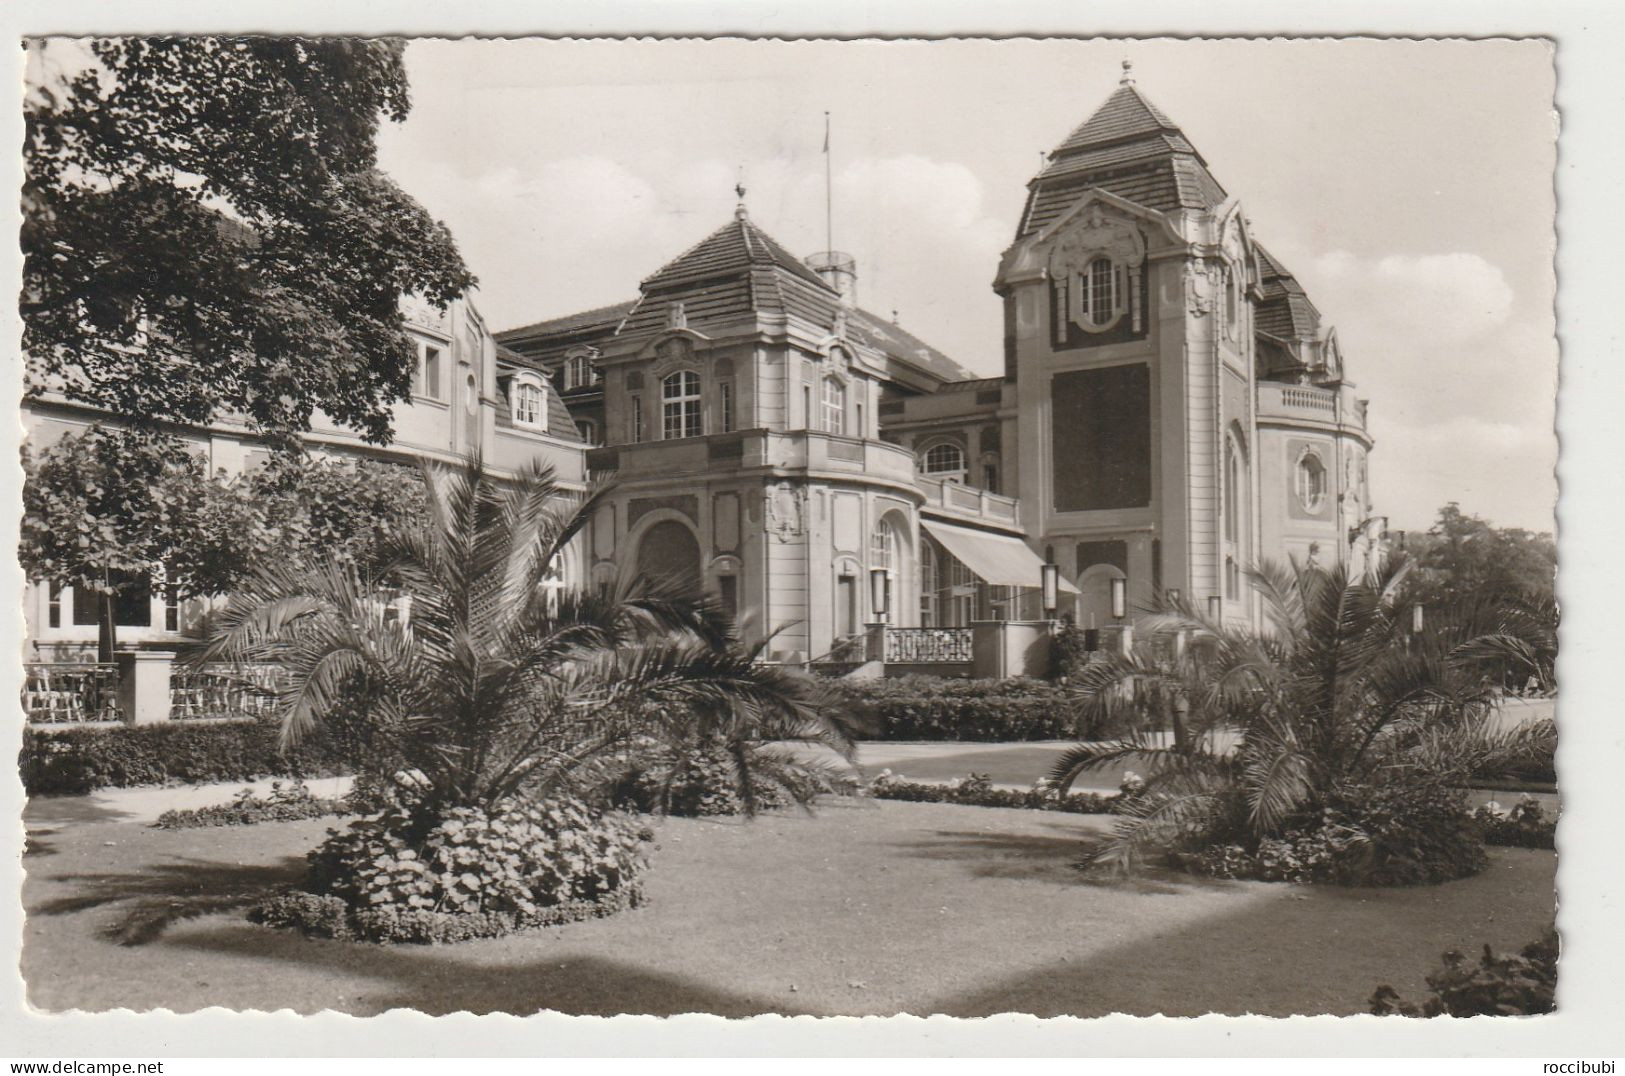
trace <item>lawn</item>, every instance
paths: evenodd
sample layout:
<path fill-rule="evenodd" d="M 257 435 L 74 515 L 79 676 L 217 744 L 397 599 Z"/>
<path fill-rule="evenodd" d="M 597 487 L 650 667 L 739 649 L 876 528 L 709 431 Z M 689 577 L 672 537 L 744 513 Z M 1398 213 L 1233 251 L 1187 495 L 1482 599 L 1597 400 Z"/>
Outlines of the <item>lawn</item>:
<path fill-rule="evenodd" d="M 247 923 L 241 911 L 259 892 L 299 877 L 303 855 L 325 832 L 323 821 L 219 830 L 160 831 L 58 801 L 31 813 L 23 970 L 32 1004 L 44 1009 L 332 1009 L 366 1016 L 400 1006 L 424 1011 L 630 1013 L 988 1014 L 1014 1010 L 1039 1014 L 1357 1013 L 1382 981 L 1414 997 L 1445 948 L 1515 948 L 1537 937 L 1554 914 L 1554 854 L 1492 848 L 1490 869 L 1471 880 L 1412 890 L 1341 890 L 1150 875 L 1128 883 L 1095 883 L 1070 867 L 1083 841 L 1110 823 L 1108 818 L 942 805 L 844 800 L 822 807 L 815 817 L 787 813 L 746 822 L 674 820 L 661 823 L 645 908 L 532 935 L 443 947 L 386 947 L 313 940 Z"/>

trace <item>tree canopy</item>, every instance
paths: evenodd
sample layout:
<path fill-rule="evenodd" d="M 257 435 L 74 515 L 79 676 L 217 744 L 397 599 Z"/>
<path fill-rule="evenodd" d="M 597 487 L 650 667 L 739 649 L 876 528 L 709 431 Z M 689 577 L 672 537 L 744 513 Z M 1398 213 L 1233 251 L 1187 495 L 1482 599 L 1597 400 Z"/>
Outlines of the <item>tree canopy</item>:
<path fill-rule="evenodd" d="M 399 123 L 410 109 L 402 42 L 350 39 L 173 37 L 34 42 L 25 134 L 23 319 L 30 395 L 50 389 L 139 425 L 208 423 L 227 413 L 241 415 L 273 443 L 289 444 L 308 428 L 315 408 L 377 443 L 391 439 L 390 404 L 407 399 L 415 356 L 398 304 L 407 293 L 443 307 L 473 284 L 448 232 L 377 168 L 375 140 L 381 116 Z"/>
<path fill-rule="evenodd" d="M 1552 536 L 1516 528 L 1497 528 L 1482 518 L 1464 513 L 1455 501 L 1441 508 L 1436 521 L 1426 534 L 1407 536 L 1404 553 L 1413 563 L 1403 595 L 1403 601 L 1436 604 L 1470 599 L 1483 600 L 1517 599 L 1550 605 L 1555 599 L 1556 546 Z"/>

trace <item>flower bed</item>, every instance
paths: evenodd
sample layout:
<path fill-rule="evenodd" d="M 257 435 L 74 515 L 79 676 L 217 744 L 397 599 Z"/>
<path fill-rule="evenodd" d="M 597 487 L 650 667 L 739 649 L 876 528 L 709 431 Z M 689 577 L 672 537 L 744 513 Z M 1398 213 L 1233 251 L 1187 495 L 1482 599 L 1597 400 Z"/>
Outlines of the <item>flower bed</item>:
<path fill-rule="evenodd" d="M 1547 819 L 1541 803 L 1526 795 L 1509 809 L 1493 801 L 1478 809 L 1473 817 L 1483 828 L 1485 844 L 1540 849 L 1555 849 L 1556 819 Z"/>
<path fill-rule="evenodd" d="M 637 905 L 641 899 L 637 878 L 648 864 L 641 844 L 653 838 L 653 832 L 622 812 L 597 813 L 577 800 L 559 797 L 543 800 L 513 799 L 491 810 L 464 806 L 429 816 L 421 805 L 396 803 L 337 832 L 308 855 L 309 869 L 304 888 L 274 895 L 253 908 L 249 917 L 267 925 L 292 927 L 311 935 L 381 942 L 435 943 L 486 937 L 608 914 Z"/>
<path fill-rule="evenodd" d="M 285 786 L 278 780 L 265 797 L 256 796 L 252 789 L 244 788 L 228 803 L 200 808 L 165 810 L 153 824 L 159 829 L 176 829 L 248 825 L 270 822 L 287 821 L 357 813 L 366 808 L 357 796 L 330 798 L 318 797 L 301 781 Z"/>
<path fill-rule="evenodd" d="M 1063 795 L 1041 784 L 1028 790 L 994 788 L 987 775 L 972 773 L 969 777 L 945 784 L 914 782 L 893 775 L 889 769 L 881 772 L 870 784 L 869 791 L 874 798 L 913 802 L 946 803 L 977 806 L 1018 808 L 1088 814 L 1111 813 L 1123 799 L 1123 794 L 1105 796 L 1089 792 L 1076 792 Z"/>

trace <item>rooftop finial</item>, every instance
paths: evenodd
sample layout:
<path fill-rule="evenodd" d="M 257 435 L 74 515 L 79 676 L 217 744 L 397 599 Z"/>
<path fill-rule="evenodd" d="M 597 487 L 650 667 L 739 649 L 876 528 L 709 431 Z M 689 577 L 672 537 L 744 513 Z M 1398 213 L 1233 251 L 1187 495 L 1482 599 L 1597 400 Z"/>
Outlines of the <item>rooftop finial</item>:
<path fill-rule="evenodd" d="M 1126 86 L 1134 84 L 1135 80 L 1132 73 L 1132 61 L 1128 59 L 1124 59 L 1121 63 L 1123 73 L 1120 80 L 1120 85 Z"/>
<path fill-rule="evenodd" d="M 745 203 L 746 189 L 744 181 L 743 165 L 739 165 L 737 173 L 735 191 L 738 200 L 736 206 L 736 219 L 744 220 L 747 214 Z"/>

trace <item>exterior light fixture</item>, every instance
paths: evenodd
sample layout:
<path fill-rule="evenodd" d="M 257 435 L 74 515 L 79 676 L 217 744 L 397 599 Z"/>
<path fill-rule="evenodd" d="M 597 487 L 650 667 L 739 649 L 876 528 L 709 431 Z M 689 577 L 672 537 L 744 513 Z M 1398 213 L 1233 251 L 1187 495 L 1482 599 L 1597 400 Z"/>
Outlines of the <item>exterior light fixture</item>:
<path fill-rule="evenodd" d="M 1121 621 L 1125 616 L 1127 611 L 1126 602 L 1126 579 L 1120 577 L 1110 580 L 1111 611 L 1114 619 Z"/>
<path fill-rule="evenodd" d="M 1058 604 L 1059 567 L 1053 563 L 1044 563 L 1041 567 L 1041 580 L 1042 602 L 1045 618 L 1050 620 L 1054 620 Z"/>
<path fill-rule="evenodd" d="M 877 623 L 887 623 L 888 617 L 888 603 L 889 589 L 887 568 L 876 567 L 870 570 L 871 590 L 871 603 Z"/>
<path fill-rule="evenodd" d="M 1167 588 L 1165 595 L 1167 604 L 1171 606 L 1178 606 L 1181 599 L 1181 590 L 1178 588 Z"/>

